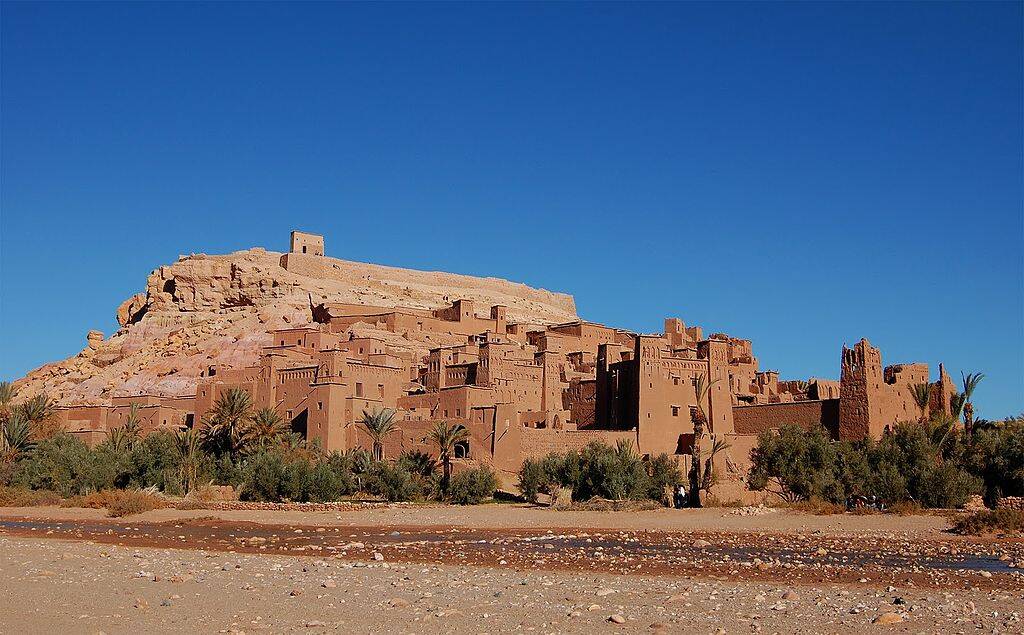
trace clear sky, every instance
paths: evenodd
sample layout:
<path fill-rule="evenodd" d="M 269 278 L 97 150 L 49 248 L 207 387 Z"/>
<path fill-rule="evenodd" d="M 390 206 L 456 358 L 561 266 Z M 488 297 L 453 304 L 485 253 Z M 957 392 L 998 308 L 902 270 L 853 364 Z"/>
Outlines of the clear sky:
<path fill-rule="evenodd" d="M 838 377 L 841 346 L 865 337 L 882 350 L 884 363 L 944 361 L 957 381 L 961 370 L 987 373 L 975 397 L 979 416 L 993 418 L 1024 411 L 1024 229 L 1022 225 L 1022 3 L 672 4 L 73 4 L 1 4 L 0 173 L 0 377 L 9 379 L 83 349 L 87 329 L 116 330 L 116 305 L 143 288 L 148 272 L 189 252 L 221 253 L 256 246 L 285 251 L 289 229 L 324 233 L 330 256 L 410 267 L 497 276 L 574 294 L 581 317 L 638 331 L 660 331 L 665 315 L 752 340 L 762 368 L 778 369 L 784 378 Z"/>

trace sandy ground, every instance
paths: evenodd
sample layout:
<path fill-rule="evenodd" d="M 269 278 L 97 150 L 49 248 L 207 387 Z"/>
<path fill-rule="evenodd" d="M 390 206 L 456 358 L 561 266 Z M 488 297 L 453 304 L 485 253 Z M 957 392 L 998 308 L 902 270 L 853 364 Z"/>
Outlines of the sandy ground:
<path fill-rule="evenodd" d="M 1024 541 L 963 538 L 947 534 L 943 517 L 819 516 L 779 512 L 745 517 L 726 510 L 623 512 L 565 512 L 492 505 L 472 508 L 416 507 L 318 513 L 155 511 L 127 519 L 106 519 L 102 510 L 46 508 L 0 509 L 0 633 L 254 632 L 546 633 L 591 632 L 797 633 L 898 632 L 927 633 L 1024 633 L 1024 578 L 1013 564 L 1024 563 Z M 900 621 L 889 626 L 872 622 L 887 612 Z"/>

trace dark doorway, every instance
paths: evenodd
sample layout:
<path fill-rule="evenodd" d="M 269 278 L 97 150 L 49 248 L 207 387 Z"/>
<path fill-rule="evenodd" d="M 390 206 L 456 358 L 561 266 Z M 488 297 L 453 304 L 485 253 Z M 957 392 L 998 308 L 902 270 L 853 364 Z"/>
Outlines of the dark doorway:
<path fill-rule="evenodd" d="M 291 420 L 290 428 L 292 432 L 299 433 L 303 439 L 309 438 L 307 436 L 308 409 L 303 409 L 300 413 Z"/>

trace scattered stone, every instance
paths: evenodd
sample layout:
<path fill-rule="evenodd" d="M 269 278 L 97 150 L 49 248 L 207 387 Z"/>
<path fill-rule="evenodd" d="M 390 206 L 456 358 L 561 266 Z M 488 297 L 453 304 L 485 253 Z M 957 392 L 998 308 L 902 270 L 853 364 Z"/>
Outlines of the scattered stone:
<path fill-rule="evenodd" d="M 873 624 L 888 625 L 895 624 L 903 622 L 905 620 L 899 614 L 891 612 L 886 612 L 879 615 L 872 620 Z"/>
<path fill-rule="evenodd" d="M 624 624 L 627 620 L 620 614 L 612 614 L 607 620 L 611 622 L 617 624 Z"/>

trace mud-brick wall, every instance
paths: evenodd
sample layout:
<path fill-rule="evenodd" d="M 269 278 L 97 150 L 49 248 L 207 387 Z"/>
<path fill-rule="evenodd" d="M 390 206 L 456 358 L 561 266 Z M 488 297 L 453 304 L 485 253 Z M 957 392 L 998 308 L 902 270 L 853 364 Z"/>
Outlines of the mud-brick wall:
<path fill-rule="evenodd" d="M 834 437 L 837 433 L 839 420 L 839 399 L 832 399 L 770 404 L 739 406 L 733 406 L 733 416 L 736 434 L 757 434 L 765 430 L 776 429 L 786 424 L 795 425 L 807 429 L 824 425 Z"/>
<path fill-rule="evenodd" d="M 568 451 L 579 451 L 593 441 L 600 441 L 613 446 L 621 439 L 629 440 L 636 444 L 636 433 L 632 431 L 584 430 L 569 430 L 545 428 L 523 428 L 521 432 L 521 454 L 523 459 L 543 456 L 553 452 L 564 453 Z"/>

